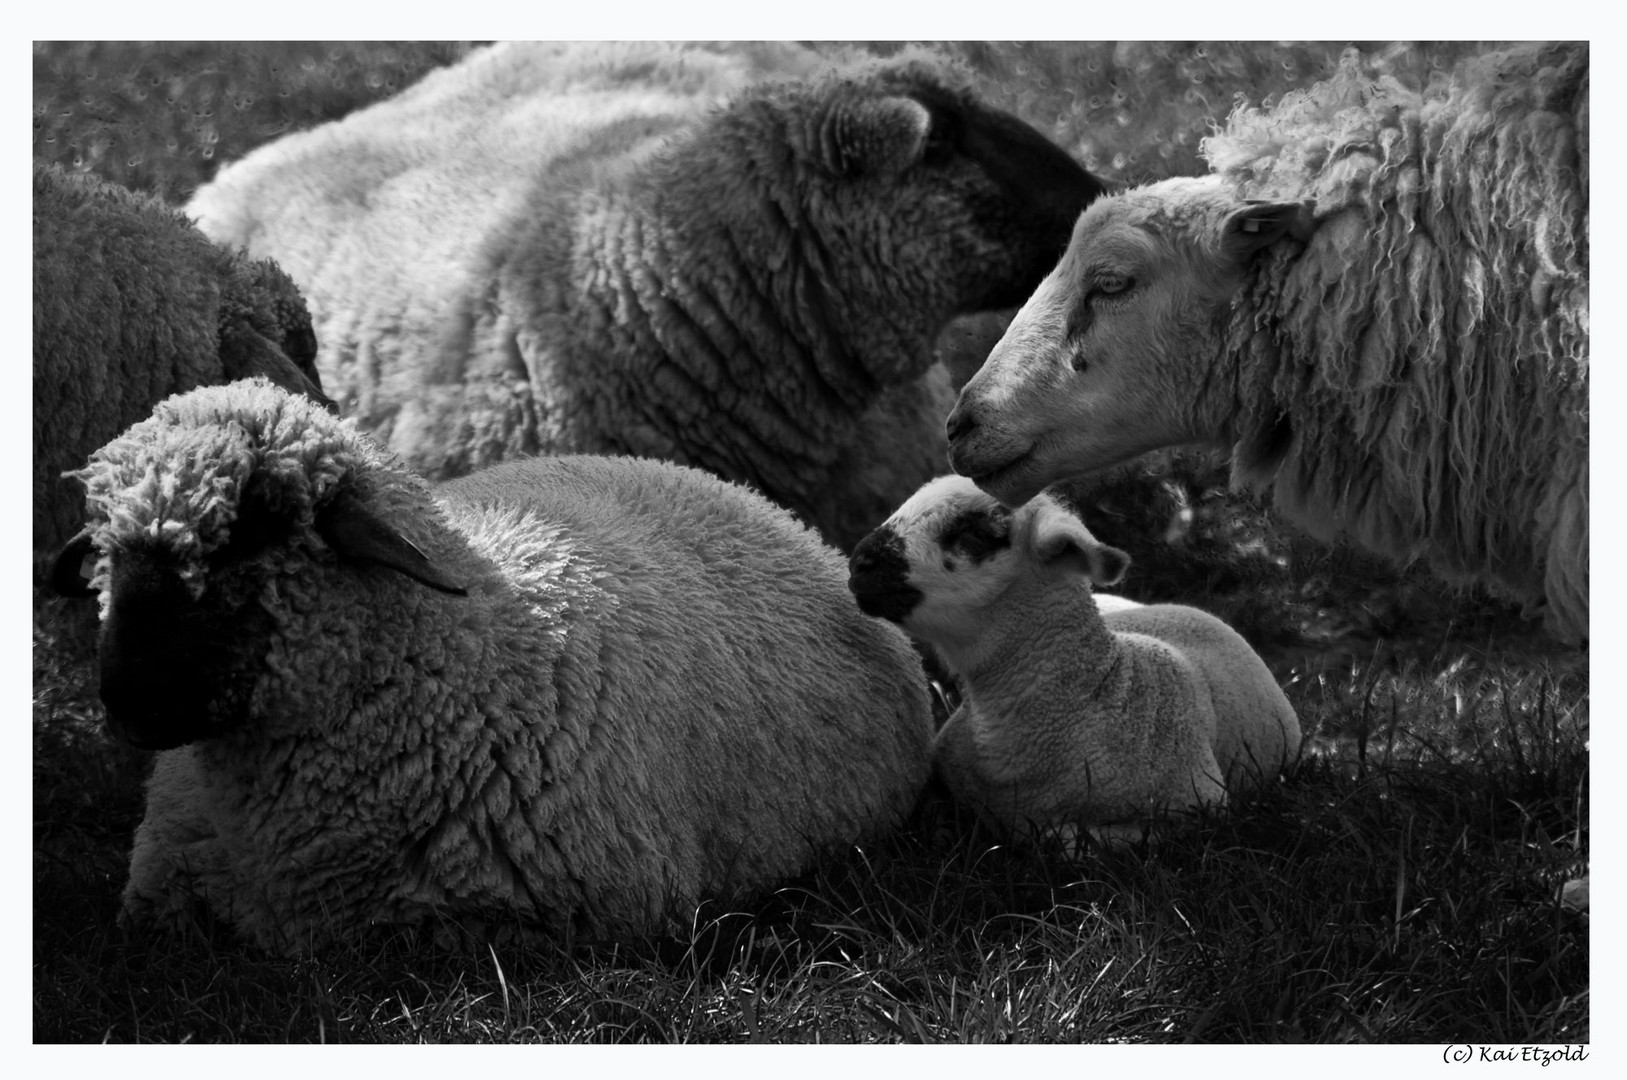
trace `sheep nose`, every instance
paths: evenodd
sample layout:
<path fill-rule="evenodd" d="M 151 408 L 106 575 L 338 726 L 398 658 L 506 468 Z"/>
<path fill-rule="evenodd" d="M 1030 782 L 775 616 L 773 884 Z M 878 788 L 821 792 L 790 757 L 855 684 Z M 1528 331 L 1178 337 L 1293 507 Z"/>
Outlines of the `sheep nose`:
<path fill-rule="evenodd" d="M 963 401 L 959 401 L 949 415 L 946 421 L 946 432 L 948 439 L 951 443 L 962 439 L 971 433 L 978 425 L 974 410 Z"/>

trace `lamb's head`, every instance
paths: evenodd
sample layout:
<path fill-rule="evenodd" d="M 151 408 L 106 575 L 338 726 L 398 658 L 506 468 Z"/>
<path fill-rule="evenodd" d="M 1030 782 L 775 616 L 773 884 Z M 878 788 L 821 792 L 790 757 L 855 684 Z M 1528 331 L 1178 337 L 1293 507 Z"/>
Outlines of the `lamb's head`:
<path fill-rule="evenodd" d="M 1097 541 L 1076 515 L 1045 493 L 1012 510 L 962 476 L 943 476 L 928 482 L 856 547 L 851 557 L 849 586 L 863 612 L 893 621 L 913 636 L 950 650 L 976 639 L 989 623 L 990 613 L 1018 588 L 1033 586 L 1049 589 L 1064 581 L 1087 581 L 1098 587 L 1119 582 L 1130 562 L 1126 553 Z"/>
<path fill-rule="evenodd" d="M 1019 503 L 1052 484 L 1113 465 L 1152 449 L 1184 443 L 1225 444 L 1227 418 L 1235 397 L 1233 381 L 1216 370 L 1225 352 L 1232 303 L 1261 253 L 1286 236 L 1301 241 L 1309 234 L 1309 213 L 1300 203 L 1249 203 L 1237 198 L 1216 177 L 1172 179 L 1095 202 L 1080 218 L 1063 259 L 1024 305 L 981 369 L 965 386 L 947 422 L 952 467 L 1006 502 Z"/>
<path fill-rule="evenodd" d="M 748 236 L 794 272 L 787 282 L 797 318 L 812 332 L 837 332 L 883 384 L 914 377 L 929 363 L 931 338 L 957 314 L 1019 305 L 1054 265 L 1081 210 L 1106 187 L 1032 126 L 979 100 L 966 69 L 924 49 L 909 49 L 895 58 L 848 63 L 817 79 L 759 85 L 722 114 L 708 137 L 730 157 L 729 167 L 708 174 L 708 198 L 733 234 Z"/>
<path fill-rule="evenodd" d="M 197 389 L 161 402 L 153 414 L 96 452 L 77 476 L 87 488 L 87 526 L 58 556 L 52 583 L 65 595 L 100 595 L 100 691 L 112 729 L 138 747 L 160 749 L 230 732 L 249 711 L 269 672 L 293 673 L 276 648 L 289 620 L 307 619 L 325 595 L 346 589 L 342 577 L 361 578 L 360 564 L 387 568 L 439 591 L 463 592 L 400 532 L 406 522 L 429 515 L 428 493 L 354 430 L 309 400 L 259 379 Z"/>

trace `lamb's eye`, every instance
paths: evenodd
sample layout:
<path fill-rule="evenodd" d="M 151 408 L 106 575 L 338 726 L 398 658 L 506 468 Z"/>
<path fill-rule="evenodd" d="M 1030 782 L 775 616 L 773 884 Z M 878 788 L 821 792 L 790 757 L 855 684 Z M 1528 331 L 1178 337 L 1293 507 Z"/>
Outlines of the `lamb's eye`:
<path fill-rule="evenodd" d="M 1005 513 L 990 514 L 967 514 L 953 522 L 943 535 L 941 542 L 945 550 L 970 558 L 975 562 L 980 562 L 1008 546 L 1009 515 Z"/>

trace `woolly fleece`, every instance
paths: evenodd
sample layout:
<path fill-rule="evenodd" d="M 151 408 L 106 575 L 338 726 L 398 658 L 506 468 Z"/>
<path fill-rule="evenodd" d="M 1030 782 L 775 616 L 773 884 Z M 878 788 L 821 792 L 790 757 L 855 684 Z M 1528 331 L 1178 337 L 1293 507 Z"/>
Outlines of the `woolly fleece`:
<path fill-rule="evenodd" d="M 852 610 L 840 557 L 788 514 L 743 488 L 688 468 L 645 460 L 569 457 L 512 462 L 430 490 L 346 422 L 258 380 L 176 397 L 94 455 L 84 472 L 105 622 L 103 646 L 177 669 L 154 677 L 211 684 L 212 736 L 159 754 L 132 854 L 125 912 L 136 922 L 176 920 L 194 895 L 263 947 L 301 950 L 369 924 L 451 919 L 519 922 L 576 940 L 624 937 L 668 929 L 701 899 L 763 888 L 811 867 L 819 855 L 895 824 L 910 808 L 928 773 L 929 712 L 918 660 L 903 635 Z M 394 524 L 465 597 L 433 589 L 394 570 L 336 555 L 325 517 L 347 500 Z M 237 625 L 213 672 L 164 651 L 194 617 Z M 195 601 L 138 624 L 140 597 L 124 591 L 156 565 Z"/>
<path fill-rule="evenodd" d="M 186 217 L 157 199 L 51 165 L 35 163 L 33 178 L 33 540 L 35 551 L 52 553 L 83 524 L 83 495 L 76 485 L 62 482 L 63 471 L 83 465 L 90 453 L 149 412 L 164 397 L 199 386 L 259 374 L 322 400 L 310 319 L 298 290 L 273 262 L 231 253 L 209 242 Z"/>
<path fill-rule="evenodd" d="M 1019 304 L 1056 261 L 1077 213 L 1101 187 L 1033 129 L 977 103 L 966 71 L 918 48 L 886 60 L 849 56 L 839 64 L 793 44 L 509 43 L 478 52 L 388 100 L 340 121 L 277 141 L 224 169 L 188 206 L 210 236 L 280 260 L 308 292 L 319 329 L 323 377 L 346 410 L 423 474 L 442 478 L 522 453 L 597 452 L 668 458 L 750 484 L 846 547 L 943 465 L 942 421 L 954 394 L 932 351 L 936 335 L 958 313 Z"/>

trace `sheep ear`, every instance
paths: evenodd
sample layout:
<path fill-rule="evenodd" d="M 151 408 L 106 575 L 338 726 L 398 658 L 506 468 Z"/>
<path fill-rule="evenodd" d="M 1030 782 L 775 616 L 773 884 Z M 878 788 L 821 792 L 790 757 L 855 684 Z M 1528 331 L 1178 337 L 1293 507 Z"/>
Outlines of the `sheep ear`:
<path fill-rule="evenodd" d="M 341 497 L 321 513 L 316 526 L 318 532 L 342 558 L 382 566 L 399 572 L 434 589 L 454 595 L 467 595 L 467 590 L 452 580 L 398 530 L 383 520 L 355 499 Z"/>
<path fill-rule="evenodd" d="M 1129 565 L 1129 556 L 1119 549 L 1103 544 L 1092 535 L 1080 519 L 1047 496 L 1038 496 L 1036 501 L 1032 543 L 1035 554 L 1041 564 L 1069 575 L 1085 577 L 1098 587 L 1114 585 L 1121 580 Z"/>
<path fill-rule="evenodd" d="M 280 347 L 248 326 L 230 325 L 220 331 L 219 353 L 223 374 L 228 382 L 260 375 L 292 394 L 303 394 L 331 413 L 338 415 L 338 407 L 287 355 Z"/>
<path fill-rule="evenodd" d="M 826 112 L 819 133 L 819 149 L 825 165 L 832 172 L 844 178 L 894 175 L 920 158 L 932 125 L 932 116 L 925 106 L 908 97 L 892 97 L 837 100 Z"/>
<path fill-rule="evenodd" d="M 1314 234 L 1317 225 L 1307 203 L 1252 201 L 1228 216 L 1222 227 L 1222 244 L 1227 254 L 1238 261 L 1246 261 L 1280 239 L 1288 237 L 1303 243 Z"/>
<path fill-rule="evenodd" d="M 50 586 L 60 597 L 83 598 L 97 595 L 91 584 L 98 552 L 91 540 L 89 530 L 82 530 L 63 547 L 53 564 L 50 577 Z"/>

